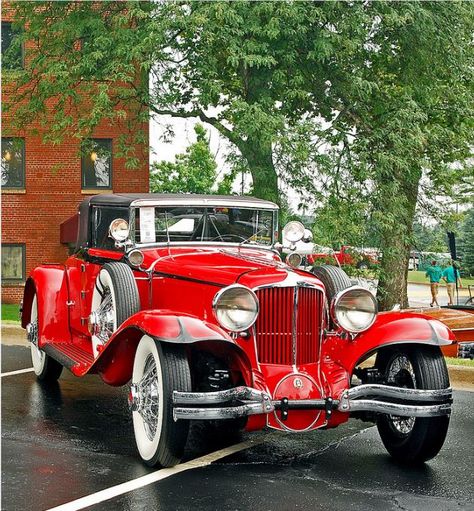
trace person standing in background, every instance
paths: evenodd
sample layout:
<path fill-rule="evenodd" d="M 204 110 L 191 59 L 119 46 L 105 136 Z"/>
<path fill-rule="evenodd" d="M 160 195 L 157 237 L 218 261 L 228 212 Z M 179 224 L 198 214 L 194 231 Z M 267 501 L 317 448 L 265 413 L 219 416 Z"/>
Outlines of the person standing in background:
<path fill-rule="evenodd" d="M 431 265 L 427 269 L 425 275 L 430 278 L 430 282 L 432 301 L 430 305 L 432 308 L 435 304 L 439 307 L 439 304 L 437 299 L 439 288 L 439 284 L 443 271 L 437 264 L 437 260 L 432 260 Z"/>
<path fill-rule="evenodd" d="M 462 283 L 460 277 L 459 270 L 457 269 L 455 261 L 451 259 L 450 265 L 443 271 L 442 275 L 442 279 L 446 282 L 447 286 L 448 300 L 448 305 L 453 305 L 454 301 L 454 296 L 456 287 L 456 283 L 458 283 L 459 287 L 462 288 Z"/>

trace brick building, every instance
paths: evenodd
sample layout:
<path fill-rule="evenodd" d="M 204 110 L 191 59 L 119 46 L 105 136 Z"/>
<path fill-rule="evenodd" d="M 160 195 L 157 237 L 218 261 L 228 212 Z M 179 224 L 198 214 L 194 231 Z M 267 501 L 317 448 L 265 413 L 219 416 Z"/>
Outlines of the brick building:
<path fill-rule="evenodd" d="M 25 281 L 32 268 L 44 262 L 63 262 L 68 254 L 68 247 L 60 243 L 60 224 L 76 213 L 78 204 L 86 197 L 97 193 L 126 192 L 147 192 L 149 187 L 148 142 L 148 122 L 141 125 L 147 142 L 135 148 L 143 163 L 136 169 L 126 169 L 124 159 L 115 156 L 117 139 L 124 130 L 120 126 L 103 123 L 96 129 L 88 143 L 87 155 L 80 155 L 81 140 L 71 138 L 56 146 L 43 144 L 41 134 L 12 132 L 9 126 L 9 117 L 2 112 L 1 168 L 2 230 L 2 303 L 18 303 L 21 299 Z M 4 6 L 2 10 L 2 53 L 7 50 L 14 36 L 10 11 Z M 16 68 L 21 68 L 28 49 L 28 43 L 8 69 L 2 68 L 2 73 L 14 72 Z M 9 90 L 2 87 L 2 104 L 8 103 Z"/>

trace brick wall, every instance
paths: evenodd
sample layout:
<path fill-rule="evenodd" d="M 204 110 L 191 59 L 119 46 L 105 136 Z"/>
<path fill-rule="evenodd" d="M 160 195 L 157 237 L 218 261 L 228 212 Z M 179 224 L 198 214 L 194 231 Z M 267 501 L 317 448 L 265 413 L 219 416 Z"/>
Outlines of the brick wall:
<path fill-rule="evenodd" d="M 9 118 L 2 112 L 3 133 L 8 132 L 8 136 L 16 136 L 23 137 L 25 141 L 25 190 L 2 190 L 2 209 L 1 213 L 2 229 L 2 243 L 26 243 L 26 276 L 36 266 L 44 262 L 63 262 L 68 254 L 67 248 L 60 243 L 60 224 L 75 213 L 80 202 L 89 195 L 81 189 L 81 159 L 79 153 L 80 141 L 72 138 L 64 140 L 60 145 L 53 146 L 43 144 L 40 136 L 27 133 L 13 133 L 8 130 Z M 137 169 L 125 169 L 125 159 L 117 158 L 112 154 L 112 192 L 149 192 L 148 143 L 136 147 L 136 151 L 143 163 Z M 2 303 L 17 303 L 21 300 L 24 284 L 2 284 Z M 112 139 L 112 147 L 122 131 L 122 127 L 104 123 L 94 132 L 93 137 Z M 3 8 L 2 21 L 9 21 L 9 11 Z M 2 89 L 2 101 L 8 100 L 8 89 Z M 148 142 L 148 123 L 141 125 Z"/>

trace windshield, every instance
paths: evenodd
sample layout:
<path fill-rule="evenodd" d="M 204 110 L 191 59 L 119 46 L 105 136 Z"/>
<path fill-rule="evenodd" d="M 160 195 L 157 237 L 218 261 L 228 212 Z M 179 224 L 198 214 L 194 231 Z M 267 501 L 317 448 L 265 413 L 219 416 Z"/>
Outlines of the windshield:
<path fill-rule="evenodd" d="M 167 242 L 205 242 L 210 241 L 240 243 L 256 243 L 270 246 L 273 242 L 273 233 L 276 228 L 276 212 L 269 210 L 263 210 L 244 208 L 210 207 L 155 207 L 141 207 L 135 209 L 134 236 L 135 242 L 139 244 L 147 244 Z"/>

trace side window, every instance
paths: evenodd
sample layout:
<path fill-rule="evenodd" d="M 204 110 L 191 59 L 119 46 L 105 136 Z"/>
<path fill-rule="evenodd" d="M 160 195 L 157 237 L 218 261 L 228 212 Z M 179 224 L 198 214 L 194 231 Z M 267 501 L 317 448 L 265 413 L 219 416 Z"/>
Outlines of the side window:
<path fill-rule="evenodd" d="M 82 189 L 112 189 L 112 139 L 89 139 L 83 141 L 82 150 L 83 153 L 81 165 L 82 177 Z"/>
<path fill-rule="evenodd" d="M 109 235 L 109 227 L 112 221 L 118 218 L 121 218 L 129 222 L 129 212 L 128 208 L 109 207 L 101 206 L 94 206 L 92 210 L 92 231 L 91 235 L 92 247 L 110 250 L 118 250 L 115 246 L 115 242 Z"/>
<path fill-rule="evenodd" d="M 2 243 L 1 262 L 2 282 L 7 283 L 19 283 L 25 281 L 26 263 L 25 244 L 7 244 Z"/>
<path fill-rule="evenodd" d="M 1 37 L 2 55 L 2 65 L 3 69 L 12 70 L 23 68 L 23 48 L 21 43 L 19 40 L 15 40 L 20 31 L 14 28 L 12 23 L 2 21 Z"/>
<path fill-rule="evenodd" d="M 24 139 L 20 138 L 6 138 L 2 137 L 1 142 L 1 151 L 2 155 L 1 164 L 1 186 L 6 189 L 25 189 L 25 148 Z"/>

